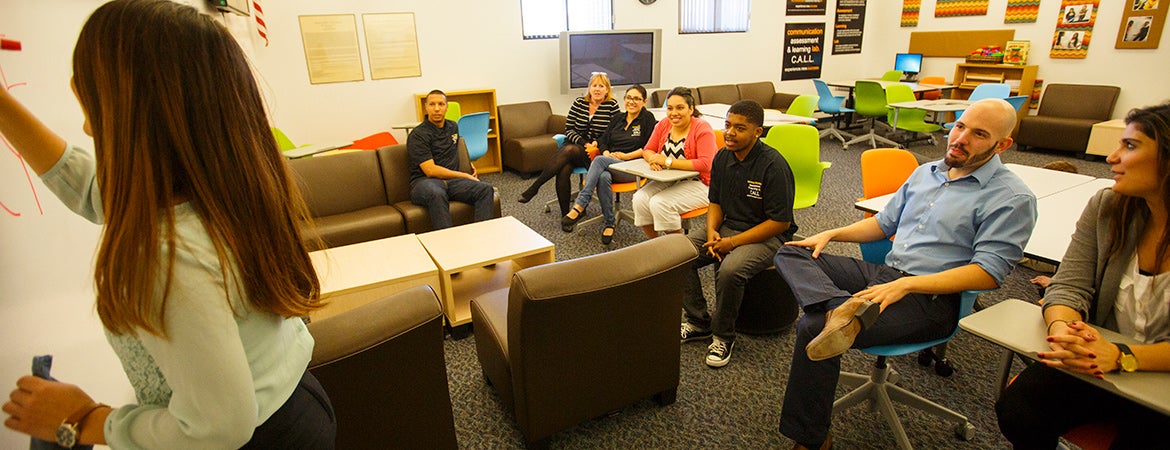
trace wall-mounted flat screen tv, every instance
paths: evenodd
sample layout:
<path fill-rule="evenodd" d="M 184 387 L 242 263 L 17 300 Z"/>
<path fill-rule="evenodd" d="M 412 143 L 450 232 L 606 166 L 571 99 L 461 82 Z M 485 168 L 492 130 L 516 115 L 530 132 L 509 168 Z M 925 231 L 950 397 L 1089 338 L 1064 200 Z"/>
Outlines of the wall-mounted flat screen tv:
<path fill-rule="evenodd" d="M 561 90 L 563 94 L 575 90 L 587 88 L 590 79 L 594 73 L 605 72 L 613 86 L 625 86 L 640 84 L 648 88 L 655 88 L 660 84 L 661 58 L 661 29 L 638 30 L 591 31 L 585 32 L 561 32 L 560 36 L 562 84 Z"/>

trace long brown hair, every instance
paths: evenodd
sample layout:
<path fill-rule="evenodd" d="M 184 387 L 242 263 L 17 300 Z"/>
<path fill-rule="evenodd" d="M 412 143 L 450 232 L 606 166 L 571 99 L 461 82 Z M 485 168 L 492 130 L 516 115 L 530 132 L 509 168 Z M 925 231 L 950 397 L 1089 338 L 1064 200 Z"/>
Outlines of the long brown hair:
<path fill-rule="evenodd" d="M 97 256 L 95 274 L 97 310 L 104 326 L 115 334 L 134 334 L 138 328 L 165 338 L 164 315 L 173 280 L 176 240 L 174 205 L 187 201 L 203 223 L 216 249 L 224 292 L 243 292 L 252 308 L 286 317 L 301 316 L 318 307 L 320 286 L 298 227 L 309 222 L 307 209 L 274 140 L 251 68 L 238 45 L 223 26 L 193 8 L 165 0 L 116 0 L 100 6 L 84 25 L 73 55 L 74 85 L 94 135 L 97 176 L 105 222 Z"/>
<path fill-rule="evenodd" d="M 1166 211 L 1170 211 L 1170 101 L 1159 105 L 1134 109 L 1129 112 L 1125 119 L 1126 123 L 1155 141 L 1157 153 L 1156 162 L 1162 206 Z M 1138 218 L 1149 218 L 1150 214 L 1146 200 L 1121 194 L 1115 192 L 1115 199 L 1110 220 L 1112 242 L 1108 252 L 1113 255 L 1120 251 L 1126 238 L 1128 225 Z M 1155 272 L 1161 274 L 1170 243 L 1170 226 L 1166 226 L 1157 246 Z"/>

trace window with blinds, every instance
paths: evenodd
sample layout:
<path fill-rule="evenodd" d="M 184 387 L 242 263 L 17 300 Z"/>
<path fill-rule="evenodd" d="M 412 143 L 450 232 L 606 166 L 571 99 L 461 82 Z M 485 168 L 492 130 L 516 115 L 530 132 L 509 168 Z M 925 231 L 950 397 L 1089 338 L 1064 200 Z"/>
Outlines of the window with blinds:
<path fill-rule="evenodd" d="M 562 31 L 580 31 L 613 30 L 612 0 L 520 0 L 521 6 L 523 35 L 525 39 L 538 39 L 557 38 Z"/>
<path fill-rule="evenodd" d="M 679 32 L 683 34 L 700 33 L 747 32 L 749 27 L 751 0 L 680 0 L 680 17 Z"/>

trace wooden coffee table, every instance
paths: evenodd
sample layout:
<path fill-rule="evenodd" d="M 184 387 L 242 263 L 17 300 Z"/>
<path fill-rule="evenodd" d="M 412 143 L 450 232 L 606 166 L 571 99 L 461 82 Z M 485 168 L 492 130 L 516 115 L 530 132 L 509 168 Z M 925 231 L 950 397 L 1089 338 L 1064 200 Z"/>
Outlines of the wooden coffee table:
<path fill-rule="evenodd" d="M 511 216 L 498 218 L 420 234 L 418 239 L 438 268 L 441 287 L 440 294 L 444 312 L 455 336 L 466 333 L 467 327 L 457 331 L 453 328 L 471 323 L 470 300 L 484 293 L 509 286 L 513 273 L 524 268 L 554 262 L 554 245 L 542 236 Z"/>
<path fill-rule="evenodd" d="M 327 306 L 310 314 L 310 320 L 319 320 L 341 313 L 396 292 L 420 285 L 430 285 L 436 292 L 440 292 L 439 272 L 430 256 L 420 243 L 416 234 L 398 236 L 311 252 L 310 256 L 321 285 L 322 297 L 329 302 Z"/>

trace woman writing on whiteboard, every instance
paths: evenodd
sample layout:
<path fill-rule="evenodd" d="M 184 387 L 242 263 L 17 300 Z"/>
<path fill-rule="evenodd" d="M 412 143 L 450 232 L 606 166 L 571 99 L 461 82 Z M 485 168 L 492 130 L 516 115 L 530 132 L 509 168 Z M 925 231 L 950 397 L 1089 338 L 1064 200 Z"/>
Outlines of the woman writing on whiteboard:
<path fill-rule="evenodd" d="M 253 73 L 240 48 L 224 27 L 191 7 L 164 0 L 118 0 L 100 5 L 83 27 L 73 55 L 73 88 L 85 115 L 84 130 L 94 138 L 93 154 L 65 143 L 4 90 L 0 90 L 0 131 L 68 208 L 103 227 L 95 264 L 96 308 L 109 340 L 134 388 L 138 404 L 111 407 L 95 402 L 77 386 L 27 376 L 19 379 L 3 408 L 7 428 L 61 444 L 102 444 L 122 448 L 332 448 L 335 425 L 327 396 L 306 369 L 314 343 L 300 317 L 319 307 L 319 285 L 299 229 L 309 218 L 271 133 Z"/>
<path fill-rule="evenodd" d="M 626 183 L 635 181 L 635 176 L 625 173 L 608 170 L 610 165 L 624 161 L 641 157 L 643 148 L 646 144 L 656 123 L 653 114 L 645 108 L 646 90 L 642 85 L 635 85 L 627 89 L 624 99 L 627 114 L 614 117 L 605 133 L 602 134 L 596 142 L 595 152 L 600 153 L 592 162 L 587 173 L 585 183 L 569 213 L 562 218 L 562 227 L 565 232 L 570 232 L 575 224 L 584 217 L 584 212 L 596 190 L 605 222 L 602 233 L 601 242 L 607 245 L 611 243 L 615 229 L 616 217 L 613 210 L 614 196 L 611 187 L 613 182 Z"/>
<path fill-rule="evenodd" d="M 648 238 L 658 237 L 659 232 L 672 233 L 681 232 L 682 225 L 680 214 L 709 205 L 708 192 L 711 162 L 718 149 L 712 127 L 700 115 L 695 106 L 696 102 L 689 88 L 677 87 L 668 92 L 666 117 L 657 124 L 642 154 L 652 170 L 674 169 L 699 172 L 699 177 L 671 182 L 651 181 L 636 192 L 633 198 L 635 225 L 641 227 Z"/>
<path fill-rule="evenodd" d="M 519 197 L 519 203 L 527 203 L 537 194 L 541 186 L 550 179 L 556 176 L 556 191 L 561 215 L 568 214 L 571 200 L 570 178 L 573 168 L 588 168 L 591 156 L 586 150 L 587 146 L 596 148 L 599 137 L 605 132 L 611 121 L 619 111 L 618 104 L 612 95 L 610 81 L 605 73 L 598 72 L 592 75 L 587 90 L 582 97 L 575 99 L 566 118 L 565 138 L 561 147 L 546 163 L 539 176 Z"/>
<path fill-rule="evenodd" d="M 1038 353 L 1042 363 L 1029 366 L 1005 389 L 996 407 L 1001 432 L 1018 448 L 1054 449 L 1059 436 L 1081 424 L 1106 420 L 1117 422 L 1118 434 L 1110 448 L 1158 448 L 1166 446 L 1164 434 L 1153 431 L 1170 427 L 1169 417 L 1069 375 L 1059 369 L 1103 379 L 1104 373 L 1143 371 L 1170 371 L 1170 229 L 1167 215 L 1170 210 L 1170 103 L 1135 110 L 1128 114 L 1119 147 L 1107 157 L 1116 184 L 1101 191 L 1089 201 L 1078 222 L 1071 243 L 1045 295 L 1043 311 L 1051 351 Z M 1098 330 L 1105 327 L 1132 340 L 1129 345 L 1104 339 Z"/>

